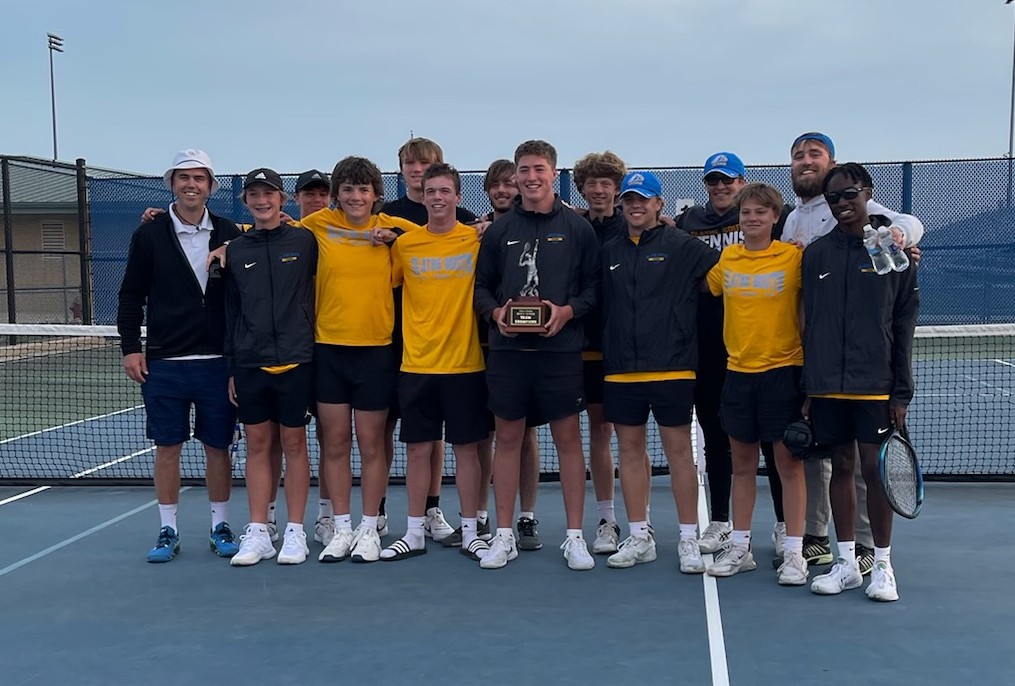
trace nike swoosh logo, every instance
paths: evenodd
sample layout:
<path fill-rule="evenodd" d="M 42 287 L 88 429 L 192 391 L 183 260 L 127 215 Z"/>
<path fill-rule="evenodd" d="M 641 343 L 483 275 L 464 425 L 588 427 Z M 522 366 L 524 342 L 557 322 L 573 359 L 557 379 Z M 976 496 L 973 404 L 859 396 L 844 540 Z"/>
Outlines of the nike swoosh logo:
<path fill-rule="evenodd" d="M 825 278 L 830 275 L 830 272 L 822 274 L 819 275 L 819 280 L 823 280 Z"/>
<path fill-rule="evenodd" d="M 608 268 L 612 271 L 619 267 L 620 266 L 619 262 L 618 264 L 612 265 Z"/>
<path fill-rule="evenodd" d="M 513 240 L 515 241 L 507 241 L 506 245 L 507 244 L 509 246 L 517 244 L 521 241 L 518 240 Z"/>
<path fill-rule="evenodd" d="M 255 262 L 249 263 L 245 263 L 244 266 L 245 269 L 248 269 L 255 265 L 256 265 L 256 260 Z"/>
<path fill-rule="evenodd" d="M 877 432 L 879 435 L 883 435 L 885 433 L 889 431 L 889 429 L 888 428 L 884 428 L 882 429 L 878 429 Z"/>

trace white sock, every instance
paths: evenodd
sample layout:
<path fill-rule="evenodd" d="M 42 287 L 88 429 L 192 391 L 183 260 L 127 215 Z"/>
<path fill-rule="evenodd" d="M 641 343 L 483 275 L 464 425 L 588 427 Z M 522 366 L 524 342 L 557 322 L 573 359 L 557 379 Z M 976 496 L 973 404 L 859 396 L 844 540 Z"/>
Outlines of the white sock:
<path fill-rule="evenodd" d="M 290 522 L 286 525 L 285 534 L 294 533 L 304 533 L 304 527 L 302 523 L 296 523 Z"/>
<path fill-rule="evenodd" d="M 519 518 L 522 519 L 526 518 L 531 520 L 535 520 L 535 517 L 534 512 L 520 512 L 519 514 Z"/>
<path fill-rule="evenodd" d="M 857 565 L 855 554 L 855 541 L 838 541 L 838 551 L 839 557 L 843 558 L 847 563 L 853 566 Z"/>
<path fill-rule="evenodd" d="M 513 528 L 502 528 L 498 527 L 496 530 L 496 535 L 505 537 L 513 542 L 515 540 Z"/>
<path fill-rule="evenodd" d="M 651 526 L 650 505 L 646 505 L 646 522 L 647 522 L 649 526 Z"/>
<path fill-rule="evenodd" d="M 220 523 L 228 522 L 228 501 L 222 502 L 210 502 L 212 521 L 212 527 L 213 531 Z"/>
<path fill-rule="evenodd" d="M 477 532 L 478 518 L 471 518 L 461 517 L 462 533 L 462 544 L 463 548 L 467 548 L 477 537 Z"/>
<path fill-rule="evenodd" d="M 696 524 L 685 524 L 681 523 L 679 526 L 680 536 L 680 540 L 689 539 L 697 539 L 698 536 Z"/>
<path fill-rule="evenodd" d="M 330 499 L 319 499 L 319 509 L 318 518 L 319 520 L 326 517 L 334 517 L 334 512 L 332 502 Z"/>
<path fill-rule="evenodd" d="M 647 521 L 643 521 L 639 522 L 629 522 L 630 531 L 630 535 L 635 538 L 639 538 L 645 540 L 649 539 L 650 535 Z"/>
<path fill-rule="evenodd" d="M 178 504 L 160 504 L 158 505 L 161 523 L 161 527 L 171 527 L 173 530 L 178 532 L 177 523 L 177 518 Z"/>
<path fill-rule="evenodd" d="M 407 529 L 404 537 L 411 549 L 418 550 L 425 547 L 424 528 L 425 517 L 415 517 L 409 516 L 407 519 Z"/>
<path fill-rule="evenodd" d="M 367 529 L 371 528 L 375 530 L 377 529 L 377 524 L 378 516 L 371 516 L 363 515 L 362 517 L 360 526 Z"/>
<path fill-rule="evenodd" d="M 260 523 L 252 522 L 248 525 L 256 532 L 268 536 L 268 529 L 266 523 Z"/>
<path fill-rule="evenodd" d="M 802 546 L 803 536 L 797 537 L 786 536 L 784 546 L 784 552 L 787 554 L 795 552 L 796 553 L 802 555 Z"/>
<path fill-rule="evenodd" d="M 479 524 L 486 524 L 489 518 L 489 514 L 488 510 L 477 510 L 477 520 Z"/>
<path fill-rule="evenodd" d="M 336 515 L 334 519 L 336 528 L 336 530 L 345 530 L 350 531 L 352 530 L 351 523 L 351 515 L 349 513 Z"/>
<path fill-rule="evenodd" d="M 275 523 L 276 521 L 276 507 L 277 501 L 273 501 L 269 503 L 268 514 L 268 522 Z"/>
<path fill-rule="evenodd" d="M 751 530 L 741 531 L 733 530 L 731 538 L 733 545 L 743 548 L 747 548 L 750 546 L 751 534 Z"/>
<path fill-rule="evenodd" d="M 566 535 L 568 538 L 583 539 L 583 534 L 582 529 L 566 529 Z"/>
<path fill-rule="evenodd" d="M 891 545 L 883 548 L 875 547 L 874 550 L 874 554 L 875 562 L 881 561 L 885 561 L 891 567 L 890 551 L 891 553 Z"/>
<path fill-rule="evenodd" d="M 606 500 L 604 501 L 597 501 L 596 506 L 600 519 L 605 521 L 610 524 L 616 524 L 615 508 L 613 500 Z"/>

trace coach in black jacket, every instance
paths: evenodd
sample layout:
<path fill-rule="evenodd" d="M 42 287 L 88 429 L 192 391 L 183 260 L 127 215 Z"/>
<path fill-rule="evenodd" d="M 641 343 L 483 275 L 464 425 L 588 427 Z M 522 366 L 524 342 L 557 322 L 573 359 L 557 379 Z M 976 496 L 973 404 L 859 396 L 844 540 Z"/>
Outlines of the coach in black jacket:
<path fill-rule="evenodd" d="M 190 406 L 195 409 L 195 437 L 204 444 L 207 460 L 207 481 L 212 510 L 211 548 L 221 556 L 230 557 L 237 548 L 227 522 L 227 506 L 232 482 L 228 448 L 232 440 L 235 414 L 228 400 L 226 363 L 223 358 L 224 322 L 224 291 L 221 280 L 208 272 L 206 264 L 209 253 L 240 234 L 234 223 L 211 214 L 206 207 L 207 197 L 218 188 L 207 155 L 200 150 L 186 150 L 179 153 L 163 179 L 176 198 L 169 211 L 138 227 L 132 236 L 124 278 L 120 289 L 117 319 L 126 374 L 141 385 L 147 418 L 147 436 L 156 444 L 154 478 L 162 525 L 156 545 L 148 553 L 149 562 L 168 562 L 180 548 L 176 514 L 179 492 L 179 462 L 182 444 L 190 438 Z M 142 354 L 140 329 L 147 317 L 147 350 Z"/>

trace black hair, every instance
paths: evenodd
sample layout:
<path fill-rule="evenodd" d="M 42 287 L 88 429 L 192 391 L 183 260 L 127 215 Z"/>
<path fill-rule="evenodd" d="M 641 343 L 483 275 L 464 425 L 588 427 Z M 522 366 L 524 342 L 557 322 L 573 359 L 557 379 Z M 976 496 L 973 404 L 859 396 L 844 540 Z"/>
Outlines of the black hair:
<path fill-rule="evenodd" d="M 833 167 L 827 174 L 822 184 L 822 193 L 827 192 L 830 182 L 834 177 L 839 175 L 843 176 L 849 180 L 859 184 L 861 188 L 873 188 L 873 184 L 872 179 L 869 173 L 862 165 L 855 163 L 845 163 Z"/>

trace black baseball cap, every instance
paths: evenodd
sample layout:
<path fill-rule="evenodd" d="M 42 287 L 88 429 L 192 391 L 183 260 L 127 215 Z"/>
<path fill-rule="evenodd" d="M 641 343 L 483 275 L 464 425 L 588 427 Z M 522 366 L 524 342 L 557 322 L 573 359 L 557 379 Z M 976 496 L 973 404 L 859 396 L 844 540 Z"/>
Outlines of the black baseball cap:
<path fill-rule="evenodd" d="M 258 184 L 264 184 L 279 191 L 283 191 L 283 181 L 279 174 L 274 170 L 267 168 L 257 168 L 248 173 L 244 179 L 243 188 L 245 190 L 251 186 Z"/>
<path fill-rule="evenodd" d="M 299 192 L 310 186 L 320 185 L 330 189 L 330 182 L 328 176 L 322 172 L 314 169 L 306 171 L 299 175 L 296 184 L 295 191 Z"/>

